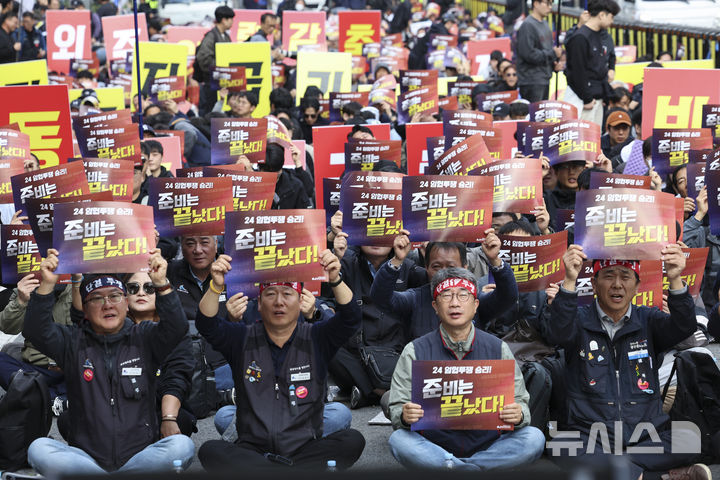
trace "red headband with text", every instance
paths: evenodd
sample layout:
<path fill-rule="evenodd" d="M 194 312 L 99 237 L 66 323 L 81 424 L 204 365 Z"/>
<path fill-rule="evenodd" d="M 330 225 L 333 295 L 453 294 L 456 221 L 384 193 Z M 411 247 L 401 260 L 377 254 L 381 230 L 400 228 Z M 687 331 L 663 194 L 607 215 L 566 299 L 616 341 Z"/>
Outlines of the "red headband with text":
<path fill-rule="evenodd" d="M 616 266 L 620 266 L 625 267 L 633 271 L 639 276 L 640 274 L 640 261 L 617 260 L 608 259 L 604 260 L 593 260 L 593 276 L 597 274 L 599 271 L 609 267 Z"/>
<path fill-rule="evenodd" d="M 456 287 L 465 289 L 469 291 L 473 296 L 477 297 L 477 288 L 474 282 L 461 278 L 454 277 L 456 278 L 449 278 L 443 281 L 437 285 L 433 293 L 433 299 L 436 299 L 439 294 L 448 289 Z"/>
<path fill-rule="evenodd" d="M 272 282 L 268 283 L 261 283 L 259 287 L 259 295 L 267 288 L 273 286 L 286 286 L 291 288 L 298 292 L 298 294 L 302 295 L 303 284 L 300 282 Z"/>

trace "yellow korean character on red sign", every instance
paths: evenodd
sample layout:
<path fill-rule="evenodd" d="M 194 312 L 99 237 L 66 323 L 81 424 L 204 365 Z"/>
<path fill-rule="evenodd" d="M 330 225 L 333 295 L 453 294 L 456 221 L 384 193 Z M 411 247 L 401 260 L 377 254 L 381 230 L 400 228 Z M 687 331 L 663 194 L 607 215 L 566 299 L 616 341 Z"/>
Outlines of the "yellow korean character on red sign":
<path fill-rule="evenodd" d="M 282 48 L 287 51 L 292 52 L 297 52 L 299 48 L 304 45 L 312 45 L 321 50 L 326 50 L 326 43 L 325 26 L 326 16 L 325 12 L 305 12 L 291 11 L 285 10 L 283 14 Z"/>
<path fill-rule="evenodd" d="M 362 55 L 362 48 L 364 44 L 380 42 L 380 32 L 381 12 L 376 10 L 374 11 L 349 11 L 339 12 L 339 34 L 338 45 L 340 52 L 349 52 L 353 55 Z"/>

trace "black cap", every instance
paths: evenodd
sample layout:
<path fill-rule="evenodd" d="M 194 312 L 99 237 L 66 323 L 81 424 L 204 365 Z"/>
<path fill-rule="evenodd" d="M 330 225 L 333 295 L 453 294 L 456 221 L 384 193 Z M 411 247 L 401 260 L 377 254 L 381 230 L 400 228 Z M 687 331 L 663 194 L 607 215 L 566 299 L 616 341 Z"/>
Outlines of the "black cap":
<path fill-rule="evenodd" d="M 81 93 L 80 98 L 84 98 L 89 96 L 93 96 L 97 98 L 97 94 L 94 89 L 83 89 L 83 90 Z"/>
<path fill-rule="evenodd" d="M 493 117 L 505 117 L 509 115 L 510 115 L 510 106 L 504 103 L 500 103 L 500 104 L 495 105 L 492 110 L 492 113 Z"/>
<path fill-rule="evenodd" d="M 70 3 L 71 7 L 74 8 L 81 7 L 85 7 L 85 5 L 83 1 L 81 0 L 72 0 Z"/>

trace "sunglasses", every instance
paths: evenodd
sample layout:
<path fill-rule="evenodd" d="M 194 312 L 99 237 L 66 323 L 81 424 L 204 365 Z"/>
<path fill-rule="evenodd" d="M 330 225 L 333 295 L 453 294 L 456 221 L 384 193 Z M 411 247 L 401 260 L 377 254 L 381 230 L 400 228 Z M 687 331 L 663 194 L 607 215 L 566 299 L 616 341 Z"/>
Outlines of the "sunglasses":
<path fill-rule="evenodd" d="M 141 286 L 138 282 L 130 282 L 126 284 L 127 293 L 130 295 L 136 295 L 140 290 Z M 155 288 L 151 282 L 147 282 L 143 284 L 142 283 L 142 287 L 145 293 L 152 296 L 155 292 Z"/>
<path fill-rule="evenodd" d="M 510 73 L 510 72 L 505 74 L 506 77 L 516 77 L 517 75 L 517 73 Z"/>

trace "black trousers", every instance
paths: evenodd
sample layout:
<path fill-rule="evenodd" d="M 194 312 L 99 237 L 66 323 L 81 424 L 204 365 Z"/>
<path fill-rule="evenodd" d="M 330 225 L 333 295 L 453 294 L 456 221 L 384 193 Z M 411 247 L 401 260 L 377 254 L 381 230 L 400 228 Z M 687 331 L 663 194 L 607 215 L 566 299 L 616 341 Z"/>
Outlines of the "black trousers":
<path fill-rule="evenodd" d="M 210 472 L 217 472 L 259 470 L 277 469 L 290 466 L 310 469 L 325 470 L 328 460 L 335 460 L 338 469 L 346 469 L 352 466 L 361 455 L 365 445 L 365 439 L 359 431 L 352 429 L 347 429 L 316 440 L 311 440 L 290 458 L 275 458 L 271 455 L 265 453 L 246 443 L 231 443 L 221 440 L 211 440 L 204 443 L 199 449 L 198 458 L 205 469 Z"/>
<path fill-rule="evenodd" d="M 531 103 L 532 103 L 548 99 L 549 91 L 549 85 L 523 85 L 519 87 L 519 92 L 521 97 Z"/>

